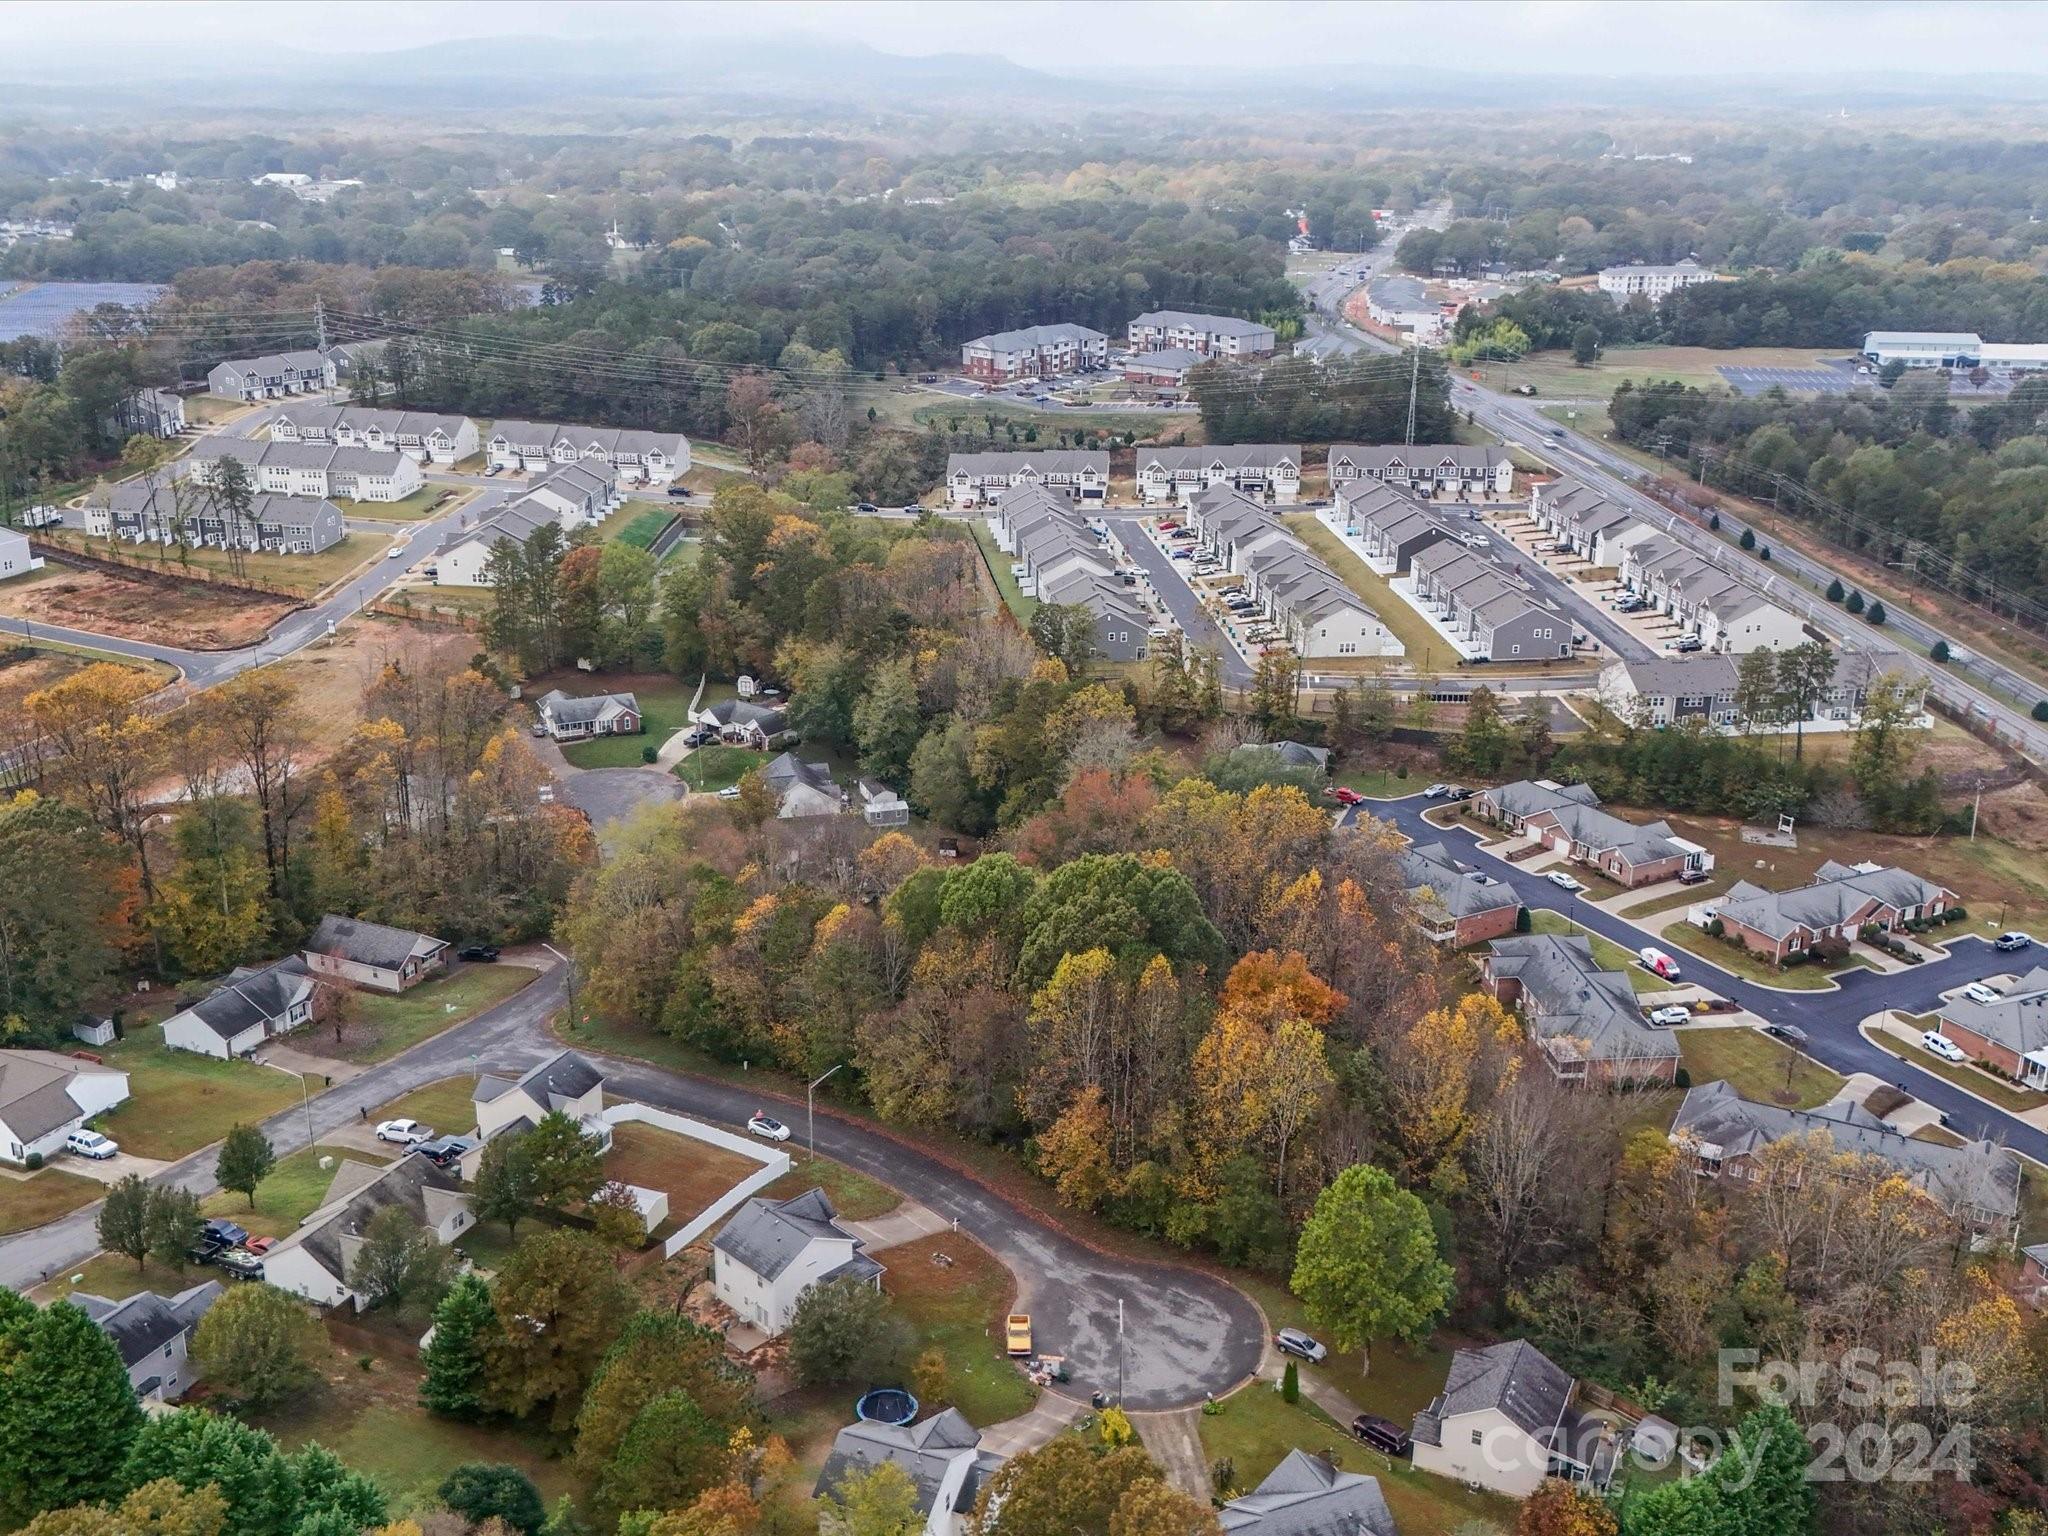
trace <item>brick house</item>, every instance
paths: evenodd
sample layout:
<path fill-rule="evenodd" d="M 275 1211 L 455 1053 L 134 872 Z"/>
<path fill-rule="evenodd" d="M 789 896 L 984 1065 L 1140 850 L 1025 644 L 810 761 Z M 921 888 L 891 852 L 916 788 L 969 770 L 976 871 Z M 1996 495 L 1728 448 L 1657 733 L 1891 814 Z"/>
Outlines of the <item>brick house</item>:
<path fill-rule="evenodd" d="M 1938 1031 L 1964 1050 L 1973 1061 L 1983 1062 L 2028 1087 L 2048 1092 L 2048 967 L 2037 966 L 2022 976 L 2010 991 L 1993 1003 L 1979 1003 L 1959 993 L 1939 1004 Z"/>
<path fill-rule="evenodd" d="M 1598 794 L 1584 784 L 1564 786 L 1548 780 L 1525 780 L 1481 791 L 1472 803 L 1476 814 L 1512 832 L 1520 832 L 1566 855 L 1570 861 L 1591 866 L 1620 885 L 1634 888 L 1713 869 L 1714 857 L 1699 845 L 1677 836 L 1663 819 L 1639 825 L 1600 809 Z"/>
<path fill-rule="evenodd" d="M 1627 975 L 1597 966 L 1587 937 L 1531 934 L 1498 939 L 1480 962 L 1482 984 L 1501 1004 L 1519 1009 L 1529 1033 L 1555 1075 L 1563 1081 L 1586 1083 L 1674 1083 L 1681 1053 L 1670 1034 L 1648 1025 Z"/>
<path fill-rule="evenodd" d="M 1407 847 L 1398 856 L 1412 912 L 1431 941 L 1457 949 L 1514 934 L 1521 906 L 1510 886 L 1487 877 L 1454 858 L 1442 842 Z"/>
<path fill-rule="evenodd" d="M 1957 893 L 1906 870 L 1867 863 L 1849 867 L 1830 860 L 1819 867 L 1812 884 L 1777 893 L 1740 880 L 1716 901 L 1703 905 L 1702 917 L 1721 920 L 1724 934 L 1739 939 L 1745 948 L 1780 964 L 1825 939 L 1853 940 L 1865 924 L 1891 931 L 1912 920 L 1938 916 L 1957 903 Z"/>

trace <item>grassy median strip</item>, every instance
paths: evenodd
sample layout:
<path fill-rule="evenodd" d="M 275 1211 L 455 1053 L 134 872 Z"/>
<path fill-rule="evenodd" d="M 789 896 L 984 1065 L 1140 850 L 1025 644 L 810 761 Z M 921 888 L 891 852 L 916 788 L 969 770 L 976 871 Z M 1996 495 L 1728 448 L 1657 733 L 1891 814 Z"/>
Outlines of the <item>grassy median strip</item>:
<path fill-rule="evenodd" d="M 1010 572 L 1011 559 L 997 546 L 984 518 L 975 517 L 969 525 L 1002 598 L 1020 626 L 1027 627 L 1038 605 L 1038 599 L 1023 596 L 1016 579 Z"/>
<path fill-rule="evenodd" d="M 1334 570 L 1359 597 L 1375 611 L 1405 649 L 1407 662 L 1420 673 L 1455 668 L 1460 658 L 1448 642 L 1430 626 L 1412 606 L 1398 594 L 1313 513 L 1298 513 L 1285 516 L 1280 520 L 1307 547 Z"/>
<path fill-rule="evenodd" d="M 1937 1076 L 2009 1111 L 2022 1113 L 2048 1106 L 2048 1097 L 2023 1089 L 1972 1065 L 1948 1061 L 1886 1030 L 1866 1030 L 1866 1036 L 1889 1053 L 1922 1070 Z M 1920 1022 L 1920 1028 L 1933 1028 L 1933 1022 Z"/>

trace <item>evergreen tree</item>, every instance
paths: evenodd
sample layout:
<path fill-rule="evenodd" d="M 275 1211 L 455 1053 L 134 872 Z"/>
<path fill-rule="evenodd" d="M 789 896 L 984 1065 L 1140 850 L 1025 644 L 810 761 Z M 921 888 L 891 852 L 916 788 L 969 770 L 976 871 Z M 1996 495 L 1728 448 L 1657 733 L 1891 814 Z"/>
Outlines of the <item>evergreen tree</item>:
<path fill-rule="evenodd" d="M 486 1463 L 466 1463 L 452 1470 L 436 1490 L 441 1501 L 476 1525 L 495 1517 L 525 1536 L 535 1536 L 547 1517 L 539 1490 L 524 1472 L 510 1465 Z"/>
<path fill-rule="evenodd" d="M 1853 615 L 1858 615 L 1862 614 L 1867 603 L 1859 590 L 1851 590 L 1845 602 L 1846 611 Z"/>
<path fill-rule="evenodd" d="M 1755 549 L 1757 541 L 1753 530 L 1745 526 L 1738 541 L 1740 548 L 1745 551 L 1751 551 Z"/>
<path fill-rule="evenodd" d="M 113 1496 L 125 1487 L 120 1471 L 143 1420 L 126 1369 L 111 1338 L 78 1307 L 60 1301 L 40 1311 L 23 1315 L 18 1298 L 10 1297 L 0 1316 L 0 1511 L 10 1529 L 42 1511 Z"/>
<path fill-rule="evenodd" d="M 1930 660 L 1937 664 L 1947 664 L 1951 658 L 1950 647 L 1945 639 L 1937 638 L 1930 650 Z"/>
<path fill-rule="evenodd" d="M 1870 605 L 1865 616 L 1868 623 L 1874 626 L 1883 626 L 1886 622 L 1888 617 L 1883 601 L 1876 601 Z"/>
<path fill-rule="evenodd" d="M 473 1422 L 485 1418 L 489 1411 L 486 1383 L 486 1344 L 497 1325 L 487 1284 L 474 1273 L 459 1276 L 435 1309 L 432 1336 L 422 1355 L 425 1373 L 420 1390 L 421 1405 L 444 1416 Z"/>
<path fill-rule="evenodd" d="M 151 1187 L 146 1218 L 150 1256 L 163 1265 L 182 1271 L 188 1261 L 188 1251 L 197 1240 L 203 1219 L 197 1195 L 188 1190 L 167 1185 Z"/>
<path fill-rule="evenodd" d="M 1832 578 L 1825 594 L 1826 600 L 1831 603 L 1842 603 L 1846 595 L 1845 588 L 1839 578 Z"/>
<path fill-rule="evenodd" d="M 496 1136 L 485 1146 L 472 1189 L 472 1211 L 478 1221 L 496 1221 L 504 1223 L 509 1234 L 516 1236 L 516 1223 L 531 1213 L 538 1198 L 538 1180 L 525 1133 Z"/>

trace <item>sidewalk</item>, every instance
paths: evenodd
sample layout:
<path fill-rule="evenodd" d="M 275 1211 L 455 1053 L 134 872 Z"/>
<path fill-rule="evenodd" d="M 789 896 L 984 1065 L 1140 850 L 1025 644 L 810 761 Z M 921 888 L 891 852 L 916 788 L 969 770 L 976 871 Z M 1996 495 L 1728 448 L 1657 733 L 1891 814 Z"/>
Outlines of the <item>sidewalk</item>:
<path fill-rule="evenodd" d="M 981 1449 L 1009 1459 L 1045 1445 L 1081 1416 L 1085 1407 L 1076 1400 L 1049 1391 L 1042 1393 L 1035 1406 L 1023 1415 L 985 1427 L 981 1432 Z"/>

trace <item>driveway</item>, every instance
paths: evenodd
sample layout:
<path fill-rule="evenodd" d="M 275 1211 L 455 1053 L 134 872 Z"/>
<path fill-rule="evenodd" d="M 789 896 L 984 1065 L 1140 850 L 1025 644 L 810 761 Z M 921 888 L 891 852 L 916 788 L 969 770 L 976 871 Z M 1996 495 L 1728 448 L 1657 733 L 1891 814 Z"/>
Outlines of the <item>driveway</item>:
<path fill-rule="evenodd" d="M 562 792 L 568 801 L 587 814 L 601 837 L 608 824 L 628 817 L 644 804 L 667 802 L 682 798 L 686 788 L 676 776 L 656 766 L 570 770 L 563 780 Z"/>
<path fill-rule="evenodd" d="M 1690 977 L 1767 1021 L 1794 1025 L 1808 1035 L 1804 1053 L 1845 1076 L 1862 1072 L 1896 1085 L 1947 1114 L 1954 1130 L 1974 1138 L 1997 1140 L 2038 1162 L 2048 1163 L 2048 1132 L 1888 1053 L 1864 1036 L 1858 1025 L 1871 1014 L 1894 1008 L 1910 1013 L 1927 1012 L 1945 991 L 2010 970 L 2013 962 L 1974 934 L 1949 939 L 1945 956 L 1903 972 L 1882 974 L 1856 966 L 1829 989 L 1791 991 L 1760 985 L 1727 972 L 1703 957 L 1689 953 L 1683 962 Z M 1525 865 L 1510 864 L 1481 849 L 1476 834 L 1457 820 L 1442 829 L 1422 819 L 1433 803 L 1416 794 L 1399 800 L 1370 802 L 1342 813 L 1338 824 L 1348 824 L 1361 811 L 1389 822 L 1413 840 L 1444 842 L 1456 857 L 1479 864 L 1512 889 L 1527 907 L 1560 910 L 1563 893 Z M 1584 900 L 1569 904 L 1571 915 L 1581 926 L 1634 952 L 1644 943 L 1644 930 Z"/>
<path fill-rule="evenodd" d="M 1256 1371 L 1264 1343 L 1262 1318 L 1249 1299 L 1221 1279 L 1188 1268 L 1126 1259 L 1098 1251 L 918 1147 L 867 1124 L 821 1109 L 817 1117 L 817 1151 L 914 1196 L 920 1204 L 990 1249 L 1019 1280 L 1019 1308 L 1030 1313 L 1038 1349 L 1067 1357 L 1072 1378 L 1065 1391 L 1082 1399 L 1096 1389 L 1114 1397 L 1118 1386 L 1118 1304 L 1123 1303 L 1123 1401 L 1134 1410 L 1172 1409 L 1200 1402 L 1205 1393 L 1221 1394 Z M 610 1092 L 736 1129 L 772 1094 L 717 1081 L 680 1075 L 635 1062 L 605 1059 Z M 539 1058 L 550 1043 L 526 1039 L 517 1066 Z"/>

